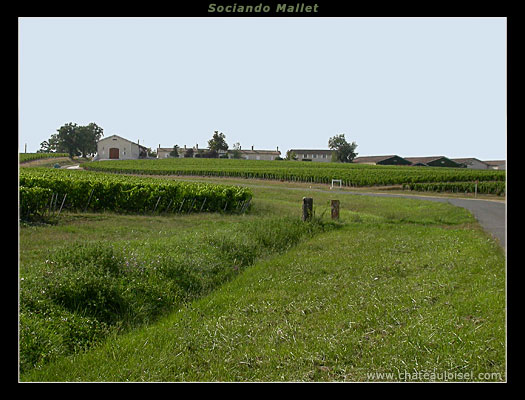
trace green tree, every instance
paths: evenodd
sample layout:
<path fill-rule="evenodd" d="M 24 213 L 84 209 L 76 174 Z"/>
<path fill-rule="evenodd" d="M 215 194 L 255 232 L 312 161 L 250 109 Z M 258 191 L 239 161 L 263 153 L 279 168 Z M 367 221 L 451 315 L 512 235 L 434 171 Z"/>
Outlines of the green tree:
<path fill-rule="evenodd" d="M 55 152 L 55 150 L 51 143 L 50 144 L 51 140 L 47 141 L 44 141 L 40 143 L 40 149 L 36 151 L 38 152 L 36 153 L 48 153 Z"/>
<path fill-rule="evenodd" d="M 79 140 L 79 126 L 75 123 L 66 123 L 57 130 L 57 152 L 64 151 L 68 153 L 70 157 L 77 156 L 80 154 L 78 146 Z"/>
<path fill-rule="evenodd" d="M 228 144 L 226 143 L 225 136 L 222 132 L 220 134 L 218 131 L 214 131 L 214 134 L 212 138 L 208 142 L 208 147 L 210 151 L 213 150 L 217 152 L 220 150 L 227 151 L 228 149 Z"/>
<path fill-rule="evenodd" d="M 150 148 L 147 148 L 146 151 L 146 155 L 147 157 L 151 157 L 156 158 L 157 156 L 157 151 Z"/>
<path fill-rule="evenodd" d="M 81 155 L 86 157 L 97 152 L 97 142 L 103 135 L 103 129 L 94 123 L 91 123 L 86 126 L 80 126 L 75 123 L 69 123 L 65 124 L 58 129 L 57 128 L 57 133 L 51 135 L 50 139 L 41 143 L 41 148 L 38 152 L 63 152 L 68 153 L 70 157 Z"/>
<path fill-rule="evenodd" d="M 179 149 L 178 145 L 174 145 L 173 148 L 173 150 L 168 154 L 172 157 L 178 158 L 179 156 L 179 154 L 178 149 Z"/>
<path fill-rule="evenodd" d="M 48 141 L 44 141 L 40 143 L 41 148 L 36 152 L 44 153 L 59 152 L 65 152 L 59 144 L 58 138 L 58 134 L 52 134 Z"/>
<path fill-rule="evenodd" d="M 239 142 L 237 142 L 233 144 L 233 151 L 231 152 L 232 156 L 232 158 L 237 159 L 242 159 L 241 146 Z"/>
<path fill-rule="evenodd" d="M 356 142 L 348 143 L 345 138 L 345 134 L 340 134 L 330 138 L 328 142 L 329 149 L 335 150 L 333 157 L 333 161 L 348 162 L 352 162 L 358 153 L 354 152 L 357 146 Z"/>
<path fill-rule="evenodd" d="M 103 129 L 94 123 L 91 123 L 86 126 L 78 126 L 78 136 L 77 141 L 78 149 L 84 158 L 97 152 L 97 143 L 103 135 Z"/>
<path fill-rule="evenodd" d="M 286 160 L 297 160 L 297 156 L 296 153 L 291 150 L 288 150 L 286 153 L 285 161 Z"/>

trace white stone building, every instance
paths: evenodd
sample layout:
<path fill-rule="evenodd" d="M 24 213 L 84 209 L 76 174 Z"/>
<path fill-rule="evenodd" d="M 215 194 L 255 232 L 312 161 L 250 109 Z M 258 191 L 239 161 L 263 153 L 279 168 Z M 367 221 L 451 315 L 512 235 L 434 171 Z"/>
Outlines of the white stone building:
<path fill-rule="evenodd" d="M 280 157 L 281 153 L 278 149 L 274 150 L 260 150 L 254 149 L 254 146 L 251 146 L 251 150 L 244 150 L 240 149 L 238 150 L 228 150 L 228 158 L 234 158 L 234 153 L 235 151 L 239 152 L 240 157 L 244 159 L 251 160 L 267 160 L 272 161 L 279 157 Z"/>
<path fill-rule="evenodd" d="M 147 156 L 147 148 L 117 135 L 112 135 L 102 139 L 97 142 L 97 153 L 93 160 L 121 159 L 119 160 L 146 158 Z"/>
<path fill-rule="evenodd" d="M 281 155 L 279 150 L 256 150 L 253 145 L 250 150 L 234 150 L 230 149 L 226 151 L 220 150 L 217 153 L 219 157 L 224 157 L 225 155 L 230 159 L 234 158 L 234 152 L 238 152 L 240 158 L 252 160 L 274 160 Z M 171 158 L 170 154 L 173 150 L 173 147 L 164 148 L 159 146 L 157 149 L 157 158 Z M 196 146 L 192 147 L 193 153 L 192 158 L 199 158 L 210 150 L 206 148 L 200 150 L 197 144 Z M 178 148 L 179 158 L 184 158 L 188 149 L 186 146 Z"/>
<path fill-rule="evenodd" d="M 288 151 L 295 153 L 297 160 L 302 161 L 325 162 L 332 162 L 332 156 L 334 152 L 333 150 L 317 149 L 291 149 Z"/>

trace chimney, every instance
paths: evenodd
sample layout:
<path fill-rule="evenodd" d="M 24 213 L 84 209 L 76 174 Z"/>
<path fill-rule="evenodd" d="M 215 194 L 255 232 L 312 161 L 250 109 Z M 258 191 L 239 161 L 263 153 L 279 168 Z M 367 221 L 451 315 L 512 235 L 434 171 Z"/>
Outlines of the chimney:
<path fill-rule="evenodd" d="M 186 150 L 186 145 L 184 145 L 184 149 Z"/>
<path fill-rule="evenodd" d="M 252 144 L 251 148 L 252 152 L 254 150 L 254 146 Z"/>
<path fill-rule="evenodd" d="M 195 148 L 198 149 L 198 145 L 197 143 Z"/>
<path fill-rule="evenodd" d="M 277 145 L 276 151 L 277 149 L 277 153 L 279 151 L 279 147 Z"/>

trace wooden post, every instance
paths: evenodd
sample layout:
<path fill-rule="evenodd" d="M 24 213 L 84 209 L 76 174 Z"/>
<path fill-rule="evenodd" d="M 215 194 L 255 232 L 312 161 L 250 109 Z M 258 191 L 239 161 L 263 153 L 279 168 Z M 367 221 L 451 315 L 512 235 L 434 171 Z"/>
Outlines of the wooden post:
<path fill-rule="evenodd" d="M 90 195 L 88 199 L 88 201 L 84 209 L 84 211 L 85 213 L 90 202 L 92 196 L 95 189 L 93 188 L 91 191 Z"/>
<path fill-rule="evenodd" d="M 243 202 L 243 205 L 241 209 L 241 214 L 245 212 L 249 206 L 251 201 L 251 197 L 247 202 Z"/>
<path fill-rule="evenodd" d="M 185 202 L 185 198 L 183 198 L 183 200 L 179 208 L 178 212 L 180 213 Z"/>
<path fill-rule="evenodd" d="M 198 212 L 202 212 L 204 206 L 206 202 L 207 198 L 205 197 L 203 202 L 200 208 L 200 211 Z"/>
<path fill-rule="evenodd" d="M 311 198 L 303 197 L 302 214 L 302 220 L 304 221 L 308 221 L 312 219 L 313 213 L 313 198 Z"/>
<path fill-rule="evenodd" d="M 338 220 L 339 218 L 339 211 L 340 201 L 338 200 L 331 200 L 331 218 L 334 220 Z"/>
<path fill-rule="evenodd" d="M 190 210 L 189 208 L 188 213 L 189 215 L 192 211 L 194 205 L 196 201 L 196 198 L 194 198 L 190 206 Z"/>
<path fill-rule="evenodd" d="M 48 210 L 48 215 L 52 214 L 51 213 L 54 197 L 55 195 L 53 191 L 52 194 L 51 199 Z"/>
<path fill-rule="evenodd" d="M 67 192 L 64 196 L 64 197 L 59 210 L 57 216 L 59 216 L 64 204 L 67 194 Z"/>
<path fill-rule="evenodd" d="M 57 193 L 54 201 L 53 210 L 53 214 L 54 214 L 56 210 L 58 197 L 58 193 Z"/>
<path fill-rule="evenodd" d="M 153 212 L 155 212 L 160 201 L 161 197 L 160 195 L 159 197 L 154 208 Z"/>
<path fill-rule="evenodd" d="M 164 212 L 167 213 L 170 207 L 173 202 L 173 199 L 171 199 L 167 207 Z"/>

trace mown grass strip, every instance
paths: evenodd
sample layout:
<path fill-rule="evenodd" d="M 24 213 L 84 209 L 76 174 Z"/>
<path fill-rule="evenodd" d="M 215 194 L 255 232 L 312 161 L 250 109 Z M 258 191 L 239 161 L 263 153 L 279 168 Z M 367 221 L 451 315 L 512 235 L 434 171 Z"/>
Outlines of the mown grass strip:
<path fill-rule="evenodd" d="M 380 380 L 378 373 L 392 373 L 395 380 L 403 380 L 404 371 L 469 372 L 476 381 L 480 375 L 490 373 L 494 380 L 505 380 L 505 293 L 503 252 L 480 230 L 401 223 L 397 224 L 360 221 L 348 224 L 342 229 L 316 236 L 284 254 L 258 263 L 213 293 L 184 307 L 158 323 L 109 340 L 97 349 L 64 359 L 23 376 L 24 380 L 79 381 L 363 381 Z"/>

